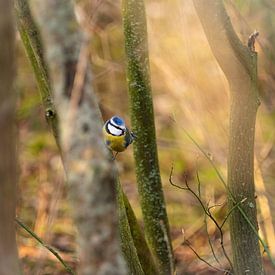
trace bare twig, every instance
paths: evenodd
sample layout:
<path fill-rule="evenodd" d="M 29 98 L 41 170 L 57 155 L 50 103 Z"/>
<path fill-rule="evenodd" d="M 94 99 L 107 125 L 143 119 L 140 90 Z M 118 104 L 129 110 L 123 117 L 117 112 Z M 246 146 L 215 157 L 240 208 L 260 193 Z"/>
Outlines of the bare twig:
<path fill-rule="evenodd" d="M 172 182 L 172 177 L 174 168 L 173 165 L 172 165 L 169 177 L 169 181 L 171 185 L 180 189 L 187 190 L 188 190 L 188 188 L 174 184 L 173 180 Z"/>
<path fill-rule="evenodd" d="M 222 228 L 232 212 L 236 209 L 234 208 L 237 208 L 239 205 L 247 200 L 247 198 L 245 198 L 239 202 L 238 203 L 234 205 L 235 206 L 231 208 L 228 212 L 222 223 L 220 227 Z"/>
<path fill-rule="evenodd" d="M 184 245 L 185 245 L 189 247 L 197 257 L 197 258 L 203 262 L 211 268 L 215 270 L 225 272 L 225 274 L 233 274 L 228 270 L 219 268 L 212 265 L 200 256 L 191 245 L 189 241 L 187 240 L 186 240 L 181 244 Z"/>
<path fill-rule="evenodd" d="M 214 250 L 214 248 L 208 231 L 207 216 L 206 212 L 204 212 L 204 222 L 206 233 L 208 238 L 208 242 L 213 256 L 217 263 L 220 265 L 220 261 L 218 259 Z M 200 189 L 201 183 L 199 175 L 198 170 L 196 170 L 196 175 L 198 183 L 198 195 L 201 200 L 201 191 Z"/>
<path fill-rule="evenodd" d="M 172 178 L 173 171 L 173 167 L 172 165 L 169 178 L 169 182 L 174 186 L 181 189 L 189 191 L 197 200 L 201 206 L 205 214 L 210 218 L 217 228 L 219 232 L 220 236 L 220 245 L 222 249 L 223 253 L 229 264 L 232 270 L 233 270 L 233 265 L 225 249 L 224 244 L 224 235 L 221 227 L 217 221 L 209 210 L 208 206 L 206 207 L 203 203 L 201 199 L 194 191 L 189 185 L 187 181 L 187 179 L 185 176 L 185 186 L 187 187 L 180 186 L 173 183 Z"/>
<path fill-rule="evenodd" d="M 216 255 L 213 245 L 211 240 L 210 235 L 208 231 L 207 218 L 207 216 L 205 212 L 204 214 L 204 222 L 206 233 L 208 238 L 208 242 L 213 256 L 217 263 L 220 265 L 220 262 L 217 256 Z"/>
<path fill-rule="evenodd" d="M 45 248 L 53 254 L 59 261 L 62 264 L 69 274 L 73 274 L 74 275 L 76 274 L 69 265 L 66 264 L 66 263 L 55 249 L 48 245 L 44 243 L 44 241 L 39 237 L 27 226 L 21 221 L 16 217 L 15 220 L 17 224 L 27 232 L 35 239 Z"/>
<path fill-rule="evenodd" d="M 196 169 L 196 176 L 198 184 L 198 195 L 200 199 L 201 197 L 201 182 L 199 176 L 198 169 Z"/>
<path fill-rule="evenodd" d="M 215 204 L 213 205 L 208 207 L 208 209 L 209 211 L 213 209 L 211 208 L 220 207 L 226 204 L 226 202 L 224 202 L 219 204 Z"/>
<path fill-rule="evenodd" d="M 247 45 L 250 50 L 250 51 L 255 52 L 255 45 L 256 39 L 259 35 L 259 32 L 255 30 L 249 37 L 248 39 L 248 43 Z"/>

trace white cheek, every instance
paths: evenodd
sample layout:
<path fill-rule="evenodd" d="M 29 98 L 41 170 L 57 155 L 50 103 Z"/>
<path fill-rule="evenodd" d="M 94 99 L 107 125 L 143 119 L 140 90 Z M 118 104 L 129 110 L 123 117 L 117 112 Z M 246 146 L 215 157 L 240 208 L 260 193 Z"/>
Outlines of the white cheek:
<path fill-rule="evenodd" d="M 122 130 L 116 128 L 109 124 L 107 125 L 109 132 L 113 135 L 118 136 L 122 134 L 123 133 Z"/>
<path fill-rule="evenodd" d="M 110 120 L 111 124 L 118 126 L 117 127 L 122 129 L 125 130 L 125 128 L 126 128 L 124 123 L 121 125 L 119 125 L 112 119 Z"/>

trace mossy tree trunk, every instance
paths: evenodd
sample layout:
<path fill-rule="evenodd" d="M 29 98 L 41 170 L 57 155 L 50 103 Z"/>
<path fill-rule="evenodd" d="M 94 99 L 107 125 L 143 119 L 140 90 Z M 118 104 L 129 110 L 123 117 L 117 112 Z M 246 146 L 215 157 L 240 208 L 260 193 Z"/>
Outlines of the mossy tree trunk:
<path fill-rule="evenodd" d="M 120 232 L 122 237 L 125 241 L 122 241 L 122 245 L 129 244 L 129 240 L 133 239 L 133 244 L 130 248 L 133 252 L 133 247 L 137 248 L 136 249 L 137 256 L 139 260 L 141 266 L 144 271 L 144 274 L 149 275 L 153 275 L 158 274 L 157 268 L 144 236 L 143 232 L 138 224 L 136 217 L 130 204 L 125 194 L 119 190 L 117 195 L 121 198 L 121 203 L 123 203 L 124 207 L 120 207 L 119 211 L 123 213 L 127 218 L 124 220 L 127 221 L 129 225 L 129 230 L 127 231 L 123 227 L 122 229 L 124 219 L 120 219 Z M 125 255 L 125 258 L 129 258 L 130 254 L 128 248 L 125 250 L 123 249 Z M 123 231 L 127 234 L 131 233 L 131 238 L 127 237 L 124 238 Z M 133 262 L 134 258 L 132 256 L 132 260 L 130 259 L 126 262 L 130 263 Z M 132 272 L 132 274 L 140 275 L 142 273 L 136 273 Z M 121 189 L 120 185 L 117 186 Z"/>
<path fill-rule="evenodd" d="M 41 1 L 33 0 L 31 3 L 41 30 L 42 37 L 44 42 L 54 96 L 55 105 L 57 109 L 59 120 L 60 142 L 64 158 L 64 163 L 67 176 L 69 196 L 71 200 L 76 225 L 78 230 L 79 266 L 79 274 L 126 274 L 126 267 L 122 257 L 121 249 L 119 243 L 117 206 L 116 201 L 116 171 L 102 137 L 102 129 L 101 116 L 95 96 L 92 89 L 91 74 L 87 59 L 85 41 L 84 36 L 79 30 L 75 17 L 72 1 L 64 0 Z"/>
<path fill-rule="evenodd" d="M 17 171 L 16 146 L 15 114 L 16 102 L 15 92 L 13 88 L 15 73 L 15 51 L 14 42 L 15 38 L 14 31 L 14 26 L 12 13 L 13 3 L 9 0 L 0 0 L 0 73 L 0 123 L 1 136 L 0 141 L 0 200 L 0 274 L 6 275 L 15 274 L 19 274 L 19 268 L 15 232 L 15 221 L 16 193 Z"/>
<path fill-rule="evenodd" d="M 119 208 L 119 221 L 120 219 L 119 227 L 121 239 L 121 244 L 123 253 L 127 263 L 130 274 L 136 275 L 140 275 L 151 274 L 153 273 L 145 273 L 146 270 L 146 266 L 141 265 L 141 261 L 139 260 L 138 253 L 138 247 L 135 246 L 134 240 L 132 236 L 133 236 L 131 232 L 131 226 L 133 229 L 133 223 L 132 225 L 130 224 L 126 210 L 124 196 L 120 183 L 117 186 L 118 202 L 120 206 L 124 206 Z"/>
<path fill-rule="evenodd" d="M 49 78 L 42 45 L 39 31 L 32 17 L 29 5 L 27 0 L 14 0 L 15 6 L 16 15 L 17 23 L 17 27 L 20 34 L 21 39 L 24 45 L 28 58 L 32 66 L 35 77 L 36 78 L 41 97 L 44 107 L 45 113 L 45 117 L 48 123 L 51 128 L 57 144 L 60 150 L 60 144 L 57 131 L 58 123 L 57 117 L 56 110 L 53 103 L 52 94 Z"/>
<path fill-rule="evenodd" d="M 257 81 L 257 53 L 242 44 L 236 34 L 233 28 L 224 6 L 223 1 L 217 0 L 210 1 L 204 0 L 193 0 L 198 15 L 213 53 L 226 76 L 230 86 L 230 117 L 229 140 L 228 173 L 228 202 L 230 210 L 237 203 L 245 199 L 241 206 L 243 214 L 237 207 L 230 216 L 230 231 L 233 255 L 234 270 L 235 274 L 264 274 L 263 270 L 258 237 L 253 230 L 252 225 L 256 230 L 258 229 L 254 181 L 254 140 L 256 115 L 259 104 Z M 244 217 L 243 213 L 248 217 L 251 223 L 250 225 Z"/>
<path fill-rule="evenodd" d="M 151 90 L 148 52 L 147 37 L 147 31 L 145 9 L 143 0 L 123 0 L 122 2 L 125 42 L 127 61 L 127 71 L 128 87 L 130 98 L 130 104 L 132 128 L 137 137 L 134 143 L 134 154 L 136 165 L 136 172 L 139 192 L 145 228 L 145 233 L 157 262 L 160 274 L 172 274 L 174 269 L 172 250 L 169 231 L 169 227 L 164 198 L 161 182 L 158 160 L 153 109 Z"/>

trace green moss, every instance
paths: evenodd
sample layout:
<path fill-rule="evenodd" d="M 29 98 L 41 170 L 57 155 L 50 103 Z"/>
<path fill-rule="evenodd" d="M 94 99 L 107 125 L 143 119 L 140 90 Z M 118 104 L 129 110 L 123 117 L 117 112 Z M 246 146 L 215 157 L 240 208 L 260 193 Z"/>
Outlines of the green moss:
<path fill-rule="evenodd" d="M 145 274 L 141 265 L 138 255 L 137 249 L 135 245 L 131 231 L 130 223 L 129 223 L 126 210 L 125 203 L 126 202 L 128 207 L 129 203 L 126 196 L 123 193 L 123 191 L 119 182 L 117 184 L 117 196 L 118 204 L 120 205 L 118 213 L 119 213 L 119 230 L 120 234 L 122 251 L 128 267 L 130 274 L 139 275 Z M 133 225 L 134 226 L 133 222 L 131 224 L 133 229 Z"/>
<path fill-rule="evenodd" d="M 45 60 L 44 61 L 43 50 L 41 40 L 38 29 L 35 24 L 30 11 L 27 1 L 17 0 L 15 2 L 15 6 L 17 23 L 17 27 L 20 34 L 21 39 L 23 43 L 29 60 L 33 69 L 34 74 L 36 79 L 42 101 L 45 111 L 45 117 L 51 128 L 56 140 L 58 146 L 60 149 L 59 143 L 57 127 L 58 121 L 55 108 L 53 102 L 52 98 L 50 82 L 48 76 L 48 71 Z"/>
<path fill-rule="evenodd" d="M 139 192 L 144 222 L 146 236 L 153 252 L 157 260 L 160 274 L 169 274 L 173 273 L 173 268 L 172 251 L 170 238 L 168 220 L 165 205 L 160 176 L 158 160 L 155 130 L 153 106 L 151 91 L 147 37 L 146 20 L 144 4 L 142 0 L 134 1 L 130 1 L 124 0 L 122 3 L 126 54 L 127 58 L 127 73 L 128 87 L 130 98 L 130 103 L 132 128 L 137 136 L 134 146 L 134 154 L 136 165 L 136 172 Z"/>
<path fill-rule="evenodd" d="M 141 264 L 141 265 L 146 272 L 147 275 L 153 274 L 157 274 L 158 273 L 155 264 L 154 260 L 148 247 L 146 241 L 139 225 L 138 225 L 136 217 L 130 204 L 125 194 L 123 192 L 123 196 L 124 204 L 128 220 L 130 227 L 132 238 L 137 251 L 137 255 Z"/>

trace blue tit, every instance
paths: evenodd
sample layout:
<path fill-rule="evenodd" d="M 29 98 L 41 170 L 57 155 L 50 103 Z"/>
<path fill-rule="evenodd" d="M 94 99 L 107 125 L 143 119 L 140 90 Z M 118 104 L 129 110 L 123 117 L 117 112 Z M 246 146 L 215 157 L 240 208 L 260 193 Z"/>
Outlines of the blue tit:
<path fill-rule="evenodd" d="M 113 116 L 113 117 L 106 121 L 103 127 L 103 135 L 104 133 L 105 142 L 109 149 L 118 153 L 123 151 L 132 143 L 135 138 L 135 137 L 134 133 L 129 130 L 125 125 L 125 123 L 123 119 L 117 116 Z"/>

